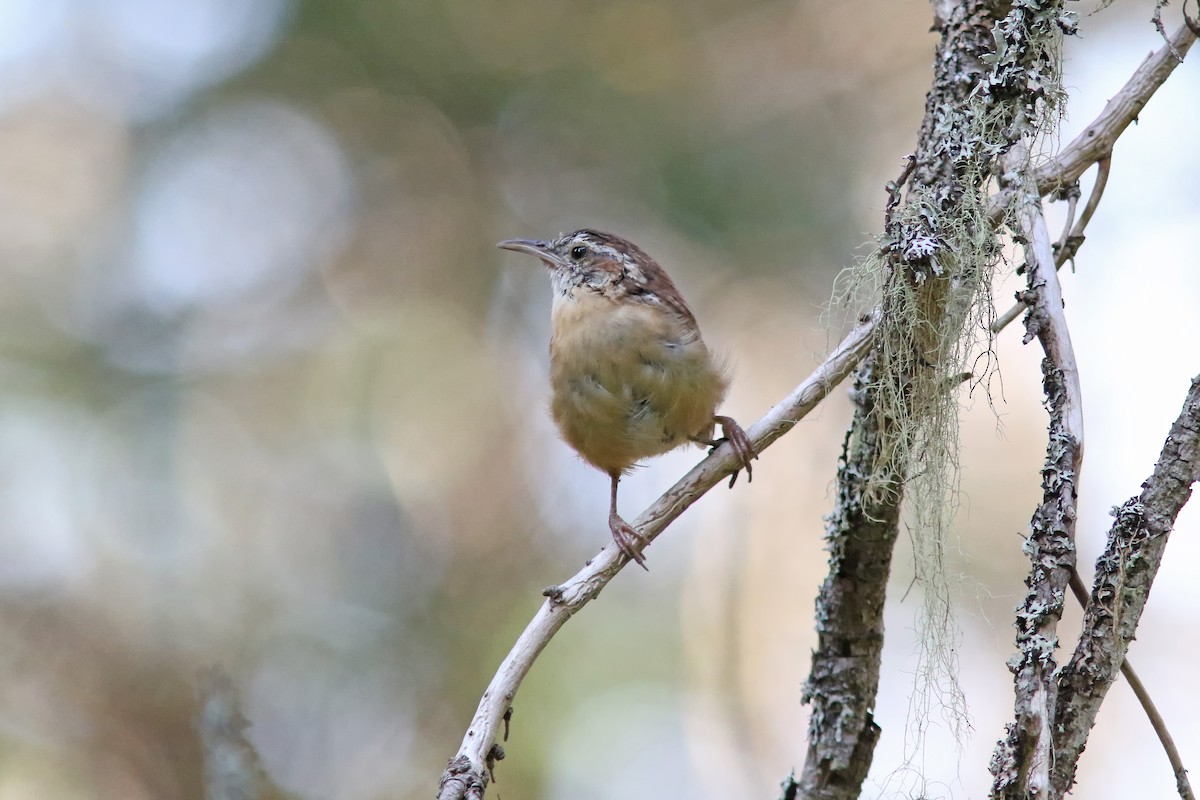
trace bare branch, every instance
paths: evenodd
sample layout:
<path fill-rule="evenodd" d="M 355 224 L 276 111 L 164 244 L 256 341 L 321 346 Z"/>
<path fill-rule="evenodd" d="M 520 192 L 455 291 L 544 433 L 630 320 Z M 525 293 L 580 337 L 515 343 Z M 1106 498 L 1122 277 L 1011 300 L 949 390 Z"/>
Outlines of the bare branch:
<path fill-rule="evenodd" d="M 1173 44 L 1166 33 L 1162 19 L 1162 8 L 1167 4 L 1168 0 L 1156 0 L 1155 7 L 1152 16 L 1152 21 L 1156 30 L 1165 41 L 1167 46 L 1171 53 L 1179 63 L 1183 62 L 1183 56 Z"/>
<path fill-rule="evenodd" d="M 903 188 L 911 177 L 916 167 L 916 154 L 910 154 L 905 160 L 905 165 L 897 179 L 889 182 L 884 186 L 888 196 L 885 208 L 884 219 L 884 232 L 889 238 L 894 240 L 899 239 L 900 233 L 896 228 L 893 217 L 896 209 L 901 203 Z"/>
<path fill-rule="evenodd" d="M 458 752 L 441 778 L 438 800 L 480 799 L 491 777 L 491 765 L 502 756 L 503 751 L 496 752 L 498 732 L 519 687 L 539 654 L 568 619 L 594 598 L 629 561 L 613 544 L 609 544 L 576 575 L 543 593 L 548 597 L 520 636 L 488 686 Z M 860 362 L 870 345 L 877 317 L 868 314 L 809 377 L 746 431 L 760 453 L 816 407 Z M 666 492 L 633 523 L 641 534 L 652 540 L 702 495 L 738 468 L 740 463 L 731 446 L 722 446 L 713 451 Z"/>
<path fill-rule="evenodd" d="M 1124 659 L 1138 624 L 1176 517 L 1190 496 L 1192 486 L 1200 477 L 1200 375 L 1193 380 L 1182 410 L 1171 429 L 1153 473 L 1143 485 L 1143 491 L 1114 511 L 1116 520 L 1110 532 L 1107 545 L 1096 566 L 1096 577 L 1085 613 L 1082 632 L 1070 662 L 1062 669 L 1058 678 L 1059 703 L 1055 721 L 1055 762 L 1053 770 L 1055 797 L 1062 795 L 1073 783 L 1077 763 L 1100 706 Z"/>
<path fill-rule="evenodd" d="M 1039 193 L 1045 195 L 1079 179 L 1092 164 L 1109 155 L 1117 139 L 1137 117 L 1150 98 L 1180 63 L 1175 56 L 1176 51 L 1182 60 L 1196 40 L 1197 36 L 1186 23 L 1171 36 L 1168 43 L 1148 57 L 1137 69 L 1121 90 L 1109 101 L 1099 116 L 1051 161 L 1036 170 L 1035 177 Z"/>
<path fill-rule="evenodd" d="M 1079 240 L 1071 249 L 1066 251 L 1066 255 L 1059 254 L 1059 266 L 1072 258 L 1083 238 L 1083 233 L 1093 216 L 1103 195 L 1111 169 L 1111 156 L 1106 155 L 1098 161 L 1098 172 L 1088 201 L 1082 214 L 1067 241 L 1069 247 L 1072 240 Z"/>
<path fill-rule="evenodd" d="M 1121 665 L 1121 673 L 1126 679 L 1147 716 L 1161 743 L 1171 765 L 1176 781 L 1176 787 L 1181 800 L 1195 800 L 1195 796 L 1178 750 L 1164 720 L 1149 695 L 1147 690 L 1134 670 L 1129 660 L 1125 659 Z"/>
<path fill-rule="evenodd" d="M 1185 24 L 1197 37 L 1200 37 L 1200 21 L 1190 16 L 1187 11 L 1187 6 L 1188 0 L 1183 0 L 1181 8 L 1182 14 L 1184 18 Z"/>

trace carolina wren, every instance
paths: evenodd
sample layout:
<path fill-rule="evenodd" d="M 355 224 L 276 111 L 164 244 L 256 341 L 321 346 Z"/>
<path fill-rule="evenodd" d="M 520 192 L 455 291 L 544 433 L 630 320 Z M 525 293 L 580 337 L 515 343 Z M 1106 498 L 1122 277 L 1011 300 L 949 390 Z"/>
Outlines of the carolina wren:
<path fill-rule="evenodd" d="M 642 459 L 664 453 L 690 442 L 715 447 L 728 440 L 750 480 L 752 459 L 758 457 L 748 436 L 732 418 L 714 414 L 730 383 L 727 371 L 707 350 L 692 312 L 665 271 L 636 245 L 615 235 L 583 229 L 551 241 L 512 239 L 498 243 L 498 247 L 538 257 L 549 269 L 554 289 L 550 348 L 551 412 L 563 438 L 585 461 L 608 474 L 611 480 L 609 527 L 616 545 L 627 556 L 646 569 L 640 550 L 648 541 L 617 514 L 618 480 Z M 713 440 L 714 426 L 720 424 L 725 439 Z"/>

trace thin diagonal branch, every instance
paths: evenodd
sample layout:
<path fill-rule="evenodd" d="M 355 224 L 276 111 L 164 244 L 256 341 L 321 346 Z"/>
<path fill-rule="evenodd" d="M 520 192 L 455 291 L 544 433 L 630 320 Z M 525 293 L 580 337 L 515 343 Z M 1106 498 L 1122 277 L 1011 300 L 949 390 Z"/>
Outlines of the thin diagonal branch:
<path fill-rule="evenodd" d="M 1193 483 L 1200 479 L 1200 375 L 1193 380 L 1182 410 L 1171 429 L 1151 476 L 1143 484 L 1143 491 L 1114 511 L 1116 520 L 1109 534 L 1108 543 L 1096 566 L 1096 576 L 1084 616 L 1083 629 L 1073 655 L 1058 677 L 1059 703 L 1055 721 L 1055 759 L 1053 779 L 1056 798 L 1073 785 L 1076 766 L 1100 706 L 1124 659 L 1138 624 L 1177 515 L 1190 496 Z"/>
<path fill-rule="evenodd" d="M 1135 121 L 1147 102 L 1180 63 L 1175 56 L 1176 51 L 1182 58 L 1196 41 L 1197 35 L 1185 24 L 1178 29 L 1164 46 L 1147 57 L 1117 94 L 1112 97 L 1098 117 L 1051 161 L 1034 172 L 1039 194 L 1045 195 L 1077 180 L 1094 163 L 1110 154 L 1116 141 L 1129 125 Z"/>
<path fill-rule="evenodd" d="M 1167 0 L 1156 0 L 1155 8 L 1151 18 L 1156 30 L 1165 41 L 1172 54 L 1178 62 L 1182 63 L 1184 57 L 1175 47 L 1167 35 L 1165 29 L 1162 19 L 1162 8 L 1167 4 Z"/>
<path fill-rule="evenodd" d="M 1068 207 L 1063 229 L 1060 239 L 1053 246 L 1056 268 L 1062 266 L 1058 256 L 1066 247 L 1073 230 L 1076 218 L 1077 206 L 1081 191 L 1077 182 L 1066 187 L 1064 191 L 1056 199 L 1063 199 L 1061 195 L 1065 193 Z"/>
<path fill-rule="evenodd" d="M 1181 800 L 1196 800 L 1181 757 L 1164 719 L 1151 699 L 1147 690 L 1127 658 L 1121 663 L 1121 672 L 1147 716 L 1164 749 L 1176 780 L 1176 788 Z"/>
<path fill-rule="evenodd" d="M 1085 129 L 1053 158 L 1037 169 L 1034 174 L 1039 195 L 1045 196 L 1077 181 L 1091 165 L 1110 157 L 1115 143 L 1179 64 L 1174 53 L 1185 56 L 1200 35 L 1200 26 L 1194 29 L 1185 11 L 1185 23 L 1169 38 L 1169 43 L 1148 56 L 1119 91 L 1111 98 L 1102 111 Z M 995 221 L 999 221 L 1012 201 L 1009 189 L 1002 189 L 991 198 L 988 215 Z"/>
<path fill-rule="evenodd" d="M 517 691 L 536 658 L 566 621 L 595 597 L 629 561 L 612 543 L 608 545 L 570 580 L 545 590 L 547 599 L 515 643 L 486 690 L 460 748 L 441 778 L 438 800 L 481 799 L 494 763 L 504 756 L 497 742 L 498 732 Z M 853 370 L 868 350 L 876 322 L 875 315 L 867 315 L 816 370 L 747 431 L 760 453 L 807 415 Z M 652 540 L 702 495 L 740 467 L 738 459 L 729 445 L 715 449 L 633 522 L 641 534 Z"/>
<path fill-rule="evenodd" d="M 1063 300 L 1049 234 L 1042 211 L 1041 200 L 1022 170 L 1029 151 L 1024 144 L 1014 148 L 1006 161 L 1028 189 L 1018 194 L 1017 225 L 1025 250 L 1028 289 L 1024 298 L 1030 309 L 1026 319 L 1026 343 L 1037 337 L 1044 351 L 1043 380 L 1050 416 L 1049 435 L 1043 477 L 1043 500 L 1033 516 L 1024 549 L 1032 564 L 1026 582 L 1028 593 L 1016 616 L 1018 656 L 1013 662 L 1015 693 L 1015 721 L 1007 726 L 1006 736 L 997 746 L 991 766 L 994 777 L 992 797 L 1010 800 L 1050 796 L 1052 766 L 1054 762 L 1053 731 L 1056 697 L 1054 652 L 1065 595 L 1075 560 L 1074 536 L 1078 479 L 1083 457 L 1083 419 L 1079 375 L 1063 310 Z"/>
<path fill-rule="evenodd" d="M 1064 247 L 1056 256 L 1056 263 L 1060 266 L 1073 257 L 1083 240 L 1083 232 L 1091 220 L 1103 195 L 1111 169 L 1111 156 L 1107 155 L 1098 160 L 1098 171 L 1091 193 L 1083 211 L 1065 243 Z"/>

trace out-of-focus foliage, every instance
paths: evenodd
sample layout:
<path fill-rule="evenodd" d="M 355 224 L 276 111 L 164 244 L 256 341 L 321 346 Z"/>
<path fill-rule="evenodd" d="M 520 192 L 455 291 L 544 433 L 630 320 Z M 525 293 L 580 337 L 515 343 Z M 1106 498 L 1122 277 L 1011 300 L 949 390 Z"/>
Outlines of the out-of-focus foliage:
<path fill-rule="evenodd" d="M 201 798 L 197 672 L 218 663 L 239 687 L 251 738 L 276 782 L 300 798 L 429 797 L 491 672 L 537 603 L 541 587 L 562 579 L 605 541 L 606 482 L 558 443 L 543 408 L 549 294 L 539 267 L 494 250 L 495 240 L 595 226 L 628 235 L 665 263 L 695 308 L 708 337 L 738 364 L 730 411 L 747 423 L 804 375 L 830 340 L 818 315 L 836 272 L 879 224 L 883 182 L 895 174 L 919 120 L 930 47 L 925 3 L 841 3 L 390 0 L 0 0 L 0 717 L 0 798 Z M 648 553 L 653 573 L 622 578 L 550 647 L 520 695 L 499 787 L 509 797 L 763 796 L 802 755 L 804 718 L 798 699 L 810 634 L 810 597 L 824 570 L 819 528 L 846 414 L 839 400 L 765 455 L 754 484 L 707 498 Z M 1001 555 L 969 568 L 986 592 L 1011 593 L 1020 580 L 1019 530 L 1036 494 L 1037 378 L 1008 380 L 1010 449 L 998 460 L 986 435 L 974 506 L 997 519 L 970 535 Z M 699 453 L 664 457 L 626 481 L 622 508 L 631 517 Z M 987 641 L 985 686 L 1002 680 L 1008 598 L 978 601 L 999 630 L 968 628 Z M 910 681 L 902 673 L 890 687 L 902 699 Z M 882 760 L 893 770 L 902 740 Z"/>

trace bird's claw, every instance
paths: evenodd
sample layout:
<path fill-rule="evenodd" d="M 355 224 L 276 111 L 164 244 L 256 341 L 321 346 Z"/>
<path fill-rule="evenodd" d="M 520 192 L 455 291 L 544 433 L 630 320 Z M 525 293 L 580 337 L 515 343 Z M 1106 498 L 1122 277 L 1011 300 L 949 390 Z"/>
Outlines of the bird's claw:
<path fill-rule="evenodd" d="M 610 532 L 617 547 L 621 552 L 644 569 L 649 571 L 640 549 L 645 547 L 650 541 L 641 534 L 618 515 L 612 514 L 609 519 Z"/>
<path fill-rule="evenodd" d="M 731 445 L 737 456 L 741 466 L 732 473 L 729 485 L 730 489 L 734 486 L 741 468 L 745 469 L 747 473 L 747 482 L 752 482 L 752 460 L 757 459 L 758 455 L 750 438 L 736 421 L 729 417 L 718 416 L 713 419 L 722 427 L 723 439 L 715 443 L 727 442 Z"/>

